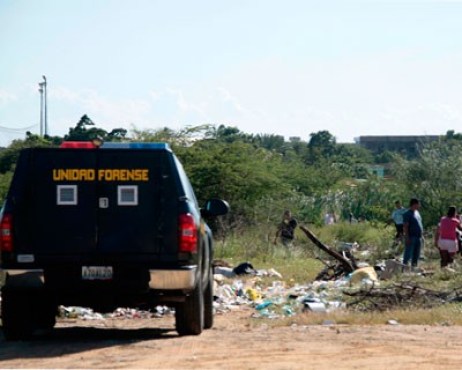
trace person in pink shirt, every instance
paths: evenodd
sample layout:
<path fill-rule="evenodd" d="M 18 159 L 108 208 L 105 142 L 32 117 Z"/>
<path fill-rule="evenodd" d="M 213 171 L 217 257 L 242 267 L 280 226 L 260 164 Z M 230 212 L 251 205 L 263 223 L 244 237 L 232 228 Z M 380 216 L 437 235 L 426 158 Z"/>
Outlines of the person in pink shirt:
<path fill-rule="evenodd" d="M 462 230 L 461 221 L 456 215 L 456 207 L 450 205 L 446 216 L 442 217 L 436 231 L 434 240 L 435 246 L 439 249 L 440 253 L 441 261 L 441 267 L 446 267 L 454 262 L 454 257 L 458 250 L 457 234 L 456 229 Z"/>

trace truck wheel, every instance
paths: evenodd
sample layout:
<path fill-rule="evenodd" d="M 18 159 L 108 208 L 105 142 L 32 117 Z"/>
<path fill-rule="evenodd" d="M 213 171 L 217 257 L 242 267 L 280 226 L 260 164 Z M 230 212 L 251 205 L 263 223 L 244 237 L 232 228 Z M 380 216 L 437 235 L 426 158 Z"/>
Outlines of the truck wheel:
<path fill-rule="evenodd" d="M 2 322 L 3 332 L 6 340 L 13 340 L 28 339 L 32 334 L 34 330 L 34 325 L 33 314 L 28 292 L 26 291 L 16 291 L 7 289 L 3 289 L 2 294 Z"/>
<path fill-rule="evenodd" d="M 175 319 L 176 323 L 176 329 L 179 335 L 198 335 L 202 332 L 204 325 L 204 298 L 202 290 L 202 283 L 200 278 L 194 289 L 190 295 L 186 297 L 186 301 L 176 307 Z"/>
<path fill-rule="evenodd" d="M 204 329 L 209 329 L 213 327 L 214 318 L 213 311 L 213 285 L 214 281 L 213 278 L 212 269 L 210 269 L 207 284 L 207 286 L 204 292 Z"/>
<path fill-rule="evenodd" d="M 47 330 L 51 329 L 55 326 L 56 322 L 56 317 L 58 313 L 58 309 L 57 306 L 49 296 L 40 294 L 37 294 L 36 299 L 37 306 L 33 316 L 34 321 L 38 328 Z"/>

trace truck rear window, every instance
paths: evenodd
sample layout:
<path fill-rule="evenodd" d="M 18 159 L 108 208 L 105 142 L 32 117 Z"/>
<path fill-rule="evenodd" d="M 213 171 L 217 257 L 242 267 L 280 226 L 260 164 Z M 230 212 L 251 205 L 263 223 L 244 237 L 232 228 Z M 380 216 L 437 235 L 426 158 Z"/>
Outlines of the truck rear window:
<path fill-rule="evenodd" d="M 118 186 L 118 205 L 123 206 L 131 206 L 138 205 L 138 186 L 134 185 L 130 186 L 123 185 L 125 186 Z"/>
<path fill-rule="evenodd" d="M 57 204 L 60 205 L 77 205 L 77 185 L 57 185 Z"/>

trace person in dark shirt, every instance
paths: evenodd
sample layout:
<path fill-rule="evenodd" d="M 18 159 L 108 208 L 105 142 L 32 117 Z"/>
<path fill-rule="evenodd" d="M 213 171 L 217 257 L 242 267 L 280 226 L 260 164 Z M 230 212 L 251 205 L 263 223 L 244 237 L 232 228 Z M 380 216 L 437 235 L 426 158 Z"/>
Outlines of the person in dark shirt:
<path fill-rule="evenodd" d="M 291 246 L 295 236 L 294 231 L 298 224 L 297 219 L 293 218 L 290 210 L 286 210 L 283 215 L 283 219 L 279 225 L 274 239 L 274 244 L 276 244 L 279 237 L 283 245 L 288 247 Z"/>
<path fill-rule="evenodd" d="M 423 233 L 422 219 L 419 212 L 420 204 L 419 200 L 413 197 L 410 201 L 409 209 L 403 215 L 403 230 L 405 241 L 405 248 L 403 258 L 403 264 L 407 266 L 410 260 L 413 267 L 417 266 L 420 255 L 421 247 L 421 241 Z"/>

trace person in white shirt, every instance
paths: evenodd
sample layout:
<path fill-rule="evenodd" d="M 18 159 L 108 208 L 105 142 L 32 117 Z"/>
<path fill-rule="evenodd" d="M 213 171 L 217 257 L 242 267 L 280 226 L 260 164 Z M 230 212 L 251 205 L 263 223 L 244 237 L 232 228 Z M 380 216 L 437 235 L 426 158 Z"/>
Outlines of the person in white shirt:
<path fill-rule="evenodd" d="M 403 240 L 403 216 L 407 209 L 402 206 L 400 201 L 398 199 L 395 203 L 395 208 L 391 214 L 391 218 L 387 224 L 393 222 L 395 226 L 396 230 L 396 232 L 394 244 L 396 245 Z"/>

